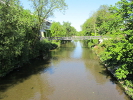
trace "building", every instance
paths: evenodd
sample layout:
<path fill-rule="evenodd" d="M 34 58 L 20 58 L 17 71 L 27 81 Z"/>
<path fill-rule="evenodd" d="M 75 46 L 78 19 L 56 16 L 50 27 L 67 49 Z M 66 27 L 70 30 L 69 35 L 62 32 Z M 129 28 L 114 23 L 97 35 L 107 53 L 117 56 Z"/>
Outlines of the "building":
<path fill-rule="evenodd" d="M 43 24 L 42 25 L 42 29 L 41 27 L 40 33 L 41 37 L 47 37 L 48 35 L 46 30 L 49 30 L 51 26 L 52 22 L 49 21 L 45 19 Z"/>
<path fill-rule="evenodd" d="M 49 20 L 44 19 L 44 21 L 42 25 L 42 28 L 40 30 L 40 37 L 47 37 L 48 35 L 47 36 L 47 31 L 45 30 L 49 30 L 52 23 L 53 22 L 47 21 Z M 0 0 L 0 4 L 4 4 L 5 5 L 7 3 L 2 0 Z M 31 15 L 33 15 L 32 13 Z M 10 6 L 10 5 L 9 4 L 9 6 Z"/>

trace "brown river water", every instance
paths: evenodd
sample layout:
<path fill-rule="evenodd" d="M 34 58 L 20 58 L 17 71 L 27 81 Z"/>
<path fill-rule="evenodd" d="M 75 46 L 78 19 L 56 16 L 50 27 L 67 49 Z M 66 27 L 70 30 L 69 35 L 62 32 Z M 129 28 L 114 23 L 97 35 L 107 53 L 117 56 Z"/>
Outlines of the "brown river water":
<path fill-rule="evenodd" d="M 33 62 L 30 64 L 25 65 L 25 66 L 15 70 L 7 75 L 7 76 L 1 79 L 0 80 L 0 100 L 130 100 L 121 87 L 116 81 L 115 79 L 110 76 L 109 72 L 107 72 L 103 65 L 101 65 L 99 60 L 98 58 L 90 49 L 83 45 L 83 43 L 79 41 L 72 41 L 72 42 L 65 44 L 64 44 L 59 48 L 50 52 L 49 59 L 45 60 L 38 59 Z"/>

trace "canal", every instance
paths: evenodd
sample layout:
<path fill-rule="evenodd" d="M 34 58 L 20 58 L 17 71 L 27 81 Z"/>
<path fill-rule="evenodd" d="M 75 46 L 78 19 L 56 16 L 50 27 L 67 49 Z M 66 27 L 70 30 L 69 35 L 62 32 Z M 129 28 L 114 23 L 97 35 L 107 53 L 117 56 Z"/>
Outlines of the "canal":
<path fill-rule="evenodd" d="M 47 60 L 36 59 L 35 61 L 20 68 L 15 70 L 7 75 L 7 76 L 1 79 L 0 80 L 0 100 L 131 100 L 125 94 L 123 90 L 120 85 L 116 82 L 116 80 L 112 78 L 106 70 L 103 65 L 101 65 L 99 60 L 95 54 L 81 42 L 79 41 L 72 41 L 72 42 L 65 44 L 64 44 L 59 48 L 50 52 L 49 57 Z"/>

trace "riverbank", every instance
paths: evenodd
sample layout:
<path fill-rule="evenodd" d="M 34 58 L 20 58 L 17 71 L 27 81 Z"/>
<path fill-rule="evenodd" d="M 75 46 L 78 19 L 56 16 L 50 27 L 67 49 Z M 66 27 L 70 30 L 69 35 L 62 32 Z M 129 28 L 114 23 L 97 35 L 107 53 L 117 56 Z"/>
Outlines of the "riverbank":
<path fill-rule="evenodd" d="M 45 60 L 45 58 L 46 60 L 48 56 L 48 52 L 51 50 L 55 49 L 60 46 L 60 43 L 56 42 L 52 42 L 45 40 L 43 40 L 39 42 L 38 43 L 37 47 L 34 47 L 34 50 L 33 48 L 32 51 L 24 51 L 29 53 L 26 54 L 28 55 L 24 55 L 27 53 L 23 53 L 19 56 L 13 59 L 13 61 L 11 58 L 10 64 L 3 63 L 1 64 L 2 66 L 0 69 L 0 77 L 4 77 L 5 76 L 9 73 L 15 69 L 20 68 L 18 67 L 22 67 L 27 64 L 31 62 L 32 60 L 40 58 Z M 31 54 L 30 52 L 31 52 L 33 53 Z M 25 60 L 24 58 L 25 56 Z M 29 49 L 31 50 L 30 48 Z"/>
<path fill-rule="evenodd" d="M 128 83 L 128 85 L 125 83 L 130 81 L 125 80 L 121 80 L 117 78 L 116 73 L 116 71 L 119 66 L 109 66 L 107 62 L 106 64 L 101 57 L 101 54 L 102 56 L 105 52 L 105 48 L 104 47 L 100 47 L 102 46 L 99 44 L 93 47 L 92 48 L 93 52 L 95 52 L 97 56 L 98 56 L 100 60 L 106 68 L 113 76 L 114 77 L 115 77 L 120 84 L 124 89 L 125 93 L 132 99 L 133 99 L 133 90 L 132 92 L 133 84 L 132 83 Z"/>
<path fill-rule="evenodd" d="M 12 71 L 16 69 L 24 66 L 31 63 L 33 61 L 37 59 L 42 59 L 46 60 L 48 57 L 49 52 L 54 49 L 58 48 L 62 45 L 61 44 L 67 43 L 69 41 L 55 41 L 41 40 L 37 48 L 35 49 L 39 50 L 35 52 L 39 52 L 37 54 L 31 57 L 27 57 L 26 61 L 19 61 L 21 62 L 16 61 L 17 62 L 19 62 L 14 65 L 12 64 L 12 67 L 8 67 L 7 65 L 7 69 L 2 69 L 4 70 L 0 69 L 0 78 L 3 77 L 4 77 Z M 14 61 L 12 61 L 14 62 L 10 62 L 13 63 L 16 62 Z M 32 50 L 31 52 L 33 52 Z M 30 54 L 29 56 L 31 56 Z"/>

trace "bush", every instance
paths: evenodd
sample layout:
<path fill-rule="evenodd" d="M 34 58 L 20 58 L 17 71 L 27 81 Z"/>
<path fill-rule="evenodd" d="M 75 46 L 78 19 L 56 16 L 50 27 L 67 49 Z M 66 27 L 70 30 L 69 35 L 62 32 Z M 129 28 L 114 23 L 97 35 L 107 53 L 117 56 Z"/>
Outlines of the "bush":
<path fill-rule="evenodd" d="M 92 47 L 96 46 L 99 42 L 98 39 L 90 39 L 92 40 L 88 40 L 88 47 Z"/>

